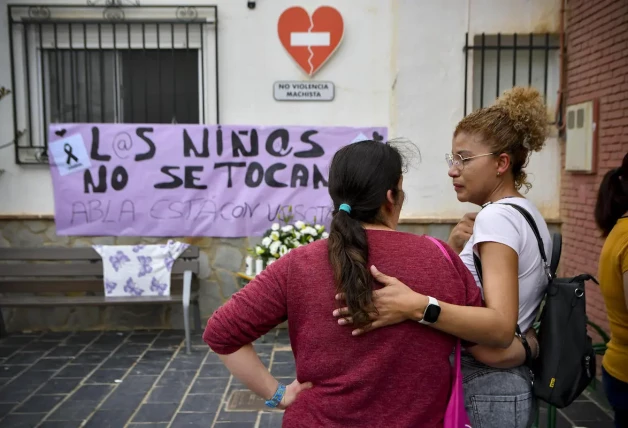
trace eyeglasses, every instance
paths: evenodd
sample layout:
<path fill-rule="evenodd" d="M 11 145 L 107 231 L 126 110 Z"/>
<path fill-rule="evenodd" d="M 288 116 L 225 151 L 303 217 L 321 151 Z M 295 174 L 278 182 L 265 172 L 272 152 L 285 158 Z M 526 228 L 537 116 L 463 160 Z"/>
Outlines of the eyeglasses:
<path fill-rule="evenodd" d="M 469 157 L 465 158 L 458 154 L 453 154 L 446 153 L 445 158 L 450 169 L 454 167 L 460 171 L 464 169 L 465 162 L 476 158 L 488 156 L 495 154 L 493 153 L 488 153 Z"/>

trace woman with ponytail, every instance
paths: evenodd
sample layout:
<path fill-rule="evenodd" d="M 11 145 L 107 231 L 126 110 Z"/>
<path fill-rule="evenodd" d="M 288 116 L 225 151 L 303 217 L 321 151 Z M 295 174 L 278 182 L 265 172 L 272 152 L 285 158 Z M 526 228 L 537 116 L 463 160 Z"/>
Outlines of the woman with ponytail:
<path fill-rule="evenodd" d="M 606 239 L 599 260 L 599 272 L 598 276 L 609 322 L 611 336 L 602 363 L 602 379 L 608 400 L 615 413 L 615 427 L 628 427 L 628 152 L 624 158 L 621 166 L 606 172 L 599 189 L 595 213 L 596 223 Z"/>
<path fill-rule="evenodd" d="M 425 237 L 395 231 L 404 199 L 403 184 L 404 161 L 394 145 L 371 141 L 348 145 L 336 153 L 330 166 L 329 191 L 334 208 L 329 237 L 291 251 L 268 267 L 209 318 L 203 338 L 234 376 L 265 400 L 268 406 L 286 409 L 283 419 L 283 427 L 442 427 L 452 382 L 449 358 L 456 342 L 455 337 L 424 325 L 438 318 L 439 306 L 434 304 L 422 323 L 406 321 L 361 337 L 353 337 L 329 315 L 339 307 L 334 295 L 345 294 L 349 313 L 357 325 L 366 328 L 375 309 L 373 302 L 382 286 L 374 281 L 370 270 L 373 265 L 394 273 L 413 290 L 450 304 L 476 306 L 481 305 L 481 293 L 469 271 L 455 253 L 443 243 L 453 263 L 448 260 L 435 243 Z M 296 364 L 296 381 L 286 385 L 272 375 L 259 359 L 251 343 L 285 320 L 289 321 L 289 333 Z"/>

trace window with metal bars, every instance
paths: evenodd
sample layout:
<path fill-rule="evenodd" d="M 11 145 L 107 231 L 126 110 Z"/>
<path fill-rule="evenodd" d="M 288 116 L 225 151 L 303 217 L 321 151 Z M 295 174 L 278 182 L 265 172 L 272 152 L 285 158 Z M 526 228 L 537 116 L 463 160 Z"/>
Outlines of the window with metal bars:
<path fill-rule="evenodd" d="M 515 86 L 533 86 L 544 96 L 550 117 L 554 121 L 554 113 L 559 85 L 559 40 L 557 34 L 499 34 L 493 35 L 481 34 L 473 36 L 473 44 L 469 45 L 469 34 L 466 35 L 464 50 L 465 62 L 464 114 L 489 105 L 504 91 Z"/>
<path fill-rule="evenodd" d="M 48 125 L 58 123 L 219 123 L 217 60 L 218 59 L 217 6 L 106 6 L 32 6 L 10 5 L 9 10 L 16 162 L 21 164 L 46 162 Z"/>

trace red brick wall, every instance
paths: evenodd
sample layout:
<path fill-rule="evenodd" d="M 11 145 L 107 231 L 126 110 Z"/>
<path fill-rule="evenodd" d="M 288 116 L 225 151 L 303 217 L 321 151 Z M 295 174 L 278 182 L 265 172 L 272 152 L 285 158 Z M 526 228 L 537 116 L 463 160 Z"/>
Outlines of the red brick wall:
<path fill-rule="evenodd" d="M 593 213 L 598 187 L 604 174 L 610 169 L 619 165 L 628 148 L 628 0 L 568 0 L 566 21 L 567 43 L 566 83 L 568 105 L 596 99 L 599 103 L 597 162 L 597 173 L 592 175 L 579 175 L 563 171 L 561 185 L 561 216 L 563 220 L 563 251 L 561 261 L 562 274 L 569 275 L 586 272 L 597 275 L 598 259 L 603 241 L 595 225 Z M 588 286 L 587 295 L 588 314 L 592 321 L 608 329 L 608 324 L 602 298 L 595 284 Z"/>

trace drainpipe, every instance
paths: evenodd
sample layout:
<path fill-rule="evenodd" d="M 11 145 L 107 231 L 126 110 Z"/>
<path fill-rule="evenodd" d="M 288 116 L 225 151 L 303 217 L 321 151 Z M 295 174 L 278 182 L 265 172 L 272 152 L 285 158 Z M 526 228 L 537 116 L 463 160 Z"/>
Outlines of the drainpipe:
<path fill-rule="evenodd" d="M 561 2 L 559 28 L 559 37 L 560 41 L 559 54 L 559 84 L 557 102 L 555 113 L 556 124 L 559 135 L 565 130 L 566 124 L 565 111 L 566 113 L 566 83 L 564 74 L 565 74 L 566 55 L 565 34 L 565 22 L 566 4 L 567 0 L 562 0 Z"/>

